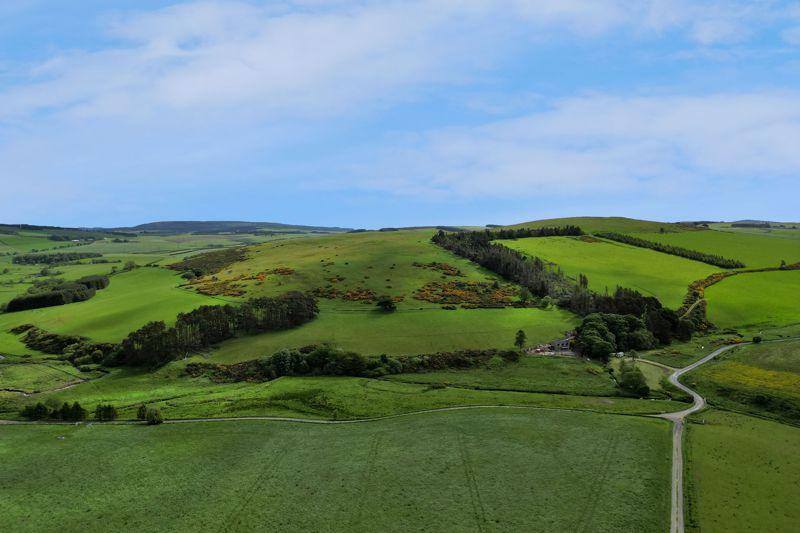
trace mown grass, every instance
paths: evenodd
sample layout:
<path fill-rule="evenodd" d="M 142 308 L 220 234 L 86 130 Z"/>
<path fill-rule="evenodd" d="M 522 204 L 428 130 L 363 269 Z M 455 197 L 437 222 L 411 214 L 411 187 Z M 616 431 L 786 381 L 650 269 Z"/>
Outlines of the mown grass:
<path fill-rule="evenodd" d="M 748 268 L 778 267 L 783 259 L 788 265 L 800 261 L 800 241 L 794 239 L 778 238 L 756 234 L 709 230 L 677 233 L 645 233 L 638 236 L 644 239 L 734 259 L 744 262 Z"/>
<path fill-rule="evenodd" d="M 614 291 L 617 286 L 635 289 L 646 295 L 655 296 L 667 307 L 676 308 L 680 306 L 687 290 L 687 286 L 693 281 L 704 278 L 719 269 L 702 263 L 650 250 L 613 242 L 600 240 L 589 242 L 580 238 L 566 237 L 548 237 L 498 241 L 503 245 L 557 264 L 568 276 L 575 277 L 582 273 L 588 277 L 590 288 L 601 293 Z"/>
<path fill-rule="evenodd" d="M 384 379 L 411 383 L 434 384 L 481 389 L 515 390 L 523 391 L 602 396 L 616 396 L 620 392 L 602 364 L 572 357 L 524 356 L 517 363 L 506 363 L 502 361 L 491 361 L 487 367 L 467 370 L 452 370 L 388 376 Z"/>
<path fill-rule="evenodd" d="M 800 340 L 783 341 L 743 346 L 722 354 L 710 362 L 700 367 L 686 378 L 687 382 L 692 384 L 714 405 L 736 410 L 774 417 L 791 419 L 800 424 Z"/>
<path fill-rule="evenodd" d="M 22 426 L 6 428 L 0 436 L 0 484 L 4 511 L 0 516 L 0 529 L 11 531 L 98 531 L 121 530 L 154 531 L 251 531 L 266 527 L 278 531 L 579 531 L 663 531 L 669 527 L 669 425 L 659 420 L 593 414 L 492 409 L 427 414 L 357 425 L 332 426 L 254 421 L 148 426 Z"/>
<path fill-rule="evenodd" d="M 800 489 L 800 456 L 796 452 L 800 445 L 800 428 L 729 412 L 710 410 L 694 416 L 694 420 L 704 422 L 687 424 L 686 441 L 687 496 L 689 504 L 687 530 L 701 532 L 750 532 L 754 531 L 795 532 L 800 521 L 800 507 L 797 500 Z"/>
<path fill-rule="evenodd" d="M 707 312 L 709 320 L 720 328 L 734 328 L 757 334 L 760 330 L 800 323 L 800 282 L 800 271 L 774 271 L 776 272 L 749 273 L 733 276 L 707 288 L 705 293 L 708 303 Z"/>

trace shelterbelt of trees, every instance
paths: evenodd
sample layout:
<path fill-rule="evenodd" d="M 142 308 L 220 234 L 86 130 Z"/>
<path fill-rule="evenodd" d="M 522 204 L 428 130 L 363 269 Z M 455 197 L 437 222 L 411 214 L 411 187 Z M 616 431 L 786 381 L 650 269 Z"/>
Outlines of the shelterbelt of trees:
<path fill-rule="evenodd" d="M 588 355 L 606 359 L 610 353 L 620 347 L 607 341 L 613 337 L 605 334 L 613 329 L 609 325 L 620 322 L 614 315 L 630 315 L 641 320 L 648 337 L 635 334 L 637 350 L 651 344 L 649 338 L 660 344 L 669 344 L 673 339 L 688 340 L 697 326 L 689 319 L 681 319 L 675 311 L 664 307 L 657 298 L 643 295 L 635 290 L 618 287 L 612 295 L 601 295 L 588 289 L 588 279 L 581 273 L 576 281 L 568 278 L 555 265 L 549 264 L 537 257 L 529 257 L 517 251 L 493 242 L 504 239 L 557 236 L 579 236 L 585 234 L 577 225 L 549 228 L 447 233 L 439 230 L 431 239 L 434 243 L 460 256 L 473 261 L 505 278 L 526 288 L 534 295 L 541 298 L 550 297 L 559 306 L 582 316 L 597 314 L 591 321 L 596 325 L 600 322 L 605 323 L 605 331 L 598 331 L 598 327 L 579 328 L 578 347 Z M 581 337 L 581 330 L 587 333 Z"/>
<path fill-rule="evenodd" d="M 111 364 L 137 366 L 157 366 L 239 335 L 250 335 L 296 327 L 315 318 L 319 311 L 317 301 L 313 296 L 295 291 L 276 297 L 264 297 L 251 299 L 241 305 L 203 306 L 187 313 L 179 314 L 174 327 L 167 327 L 163 321 L 151 322 L 131 333 L 123 340 L 109 362 Z"/>
<path fill-rule="evenodd" d="M 638 247 L 645 248 L 701 262 L 722 268 L 746 268 L 745 264 L 738 260 L 726 258 L 718 255 L 705 253 L 676 246 L 646 240 L 640 238 L 614 232 L 594 232 L 595 236 Z"/>
<path fill-rule="evenodd" d="M 13 312 L 61 305 L 88 300 L 95 296 L 97 290 L 101 290 L 109 286 L 109 277 L 102 275 L 85 276 L 73 282 L 68 282 L 61 279 L 53 279 L 34 284 L 27 293 L 16 297 L 9 301 L 5 307 L 5 312 Z"/>

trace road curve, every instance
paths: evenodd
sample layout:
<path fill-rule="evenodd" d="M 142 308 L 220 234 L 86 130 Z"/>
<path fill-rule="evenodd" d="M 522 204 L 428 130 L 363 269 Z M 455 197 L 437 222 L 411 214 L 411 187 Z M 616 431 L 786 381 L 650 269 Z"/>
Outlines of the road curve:
<path fill-rule="evenodd" d="M 673 421 L 673 449 L 672 472 L 671 507 L 671 533 L 684 533 L 684 508 L 683 485 L 683 460 L 682 443 L 684 424 L 684 418 L 706 407 L 706 401 L 699 393 L 680 383 L 679 379 L 683 374 L 687 373 L 704 364 L 724 352 L 747 343 L 740 343 L 722 347 L 688 366 L 675 370 L 669 377 L 669 381 L 679 389 L 691 395 L 694 400 L 692 406 L 684 410 L 672 413 L 667 413 L 653 416 Z"/>

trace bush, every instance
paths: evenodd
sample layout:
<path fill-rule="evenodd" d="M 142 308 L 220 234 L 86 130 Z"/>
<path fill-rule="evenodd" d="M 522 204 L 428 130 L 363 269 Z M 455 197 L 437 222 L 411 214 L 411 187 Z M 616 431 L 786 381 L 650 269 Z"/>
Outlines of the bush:
<path fill-rule="evenodd" d="M 147 425 L 155 425 L 162 424 L 164 421 L 162 414 L 158 408 L 148 408 L 146 412 L 145 418 Z"/>
<path fill-rule="evenodd" d="M 623 361 L 620 368 L 620 376 L 618 380 L 618 384 L 622 389 L 639 397 L 645 397 L 651 394 L 644 375 L 638 367 L 631 362 Z"/>
<path fill-rule="evenodd" d="M 762 337 L 760 336 L 755 336 L 754 335 L 752 343 L 758 344 L 762 342 Z"/>
<path fill-rule="evenodd" d="M 141 404 L 137 410 L 137 419 L 141 420 L 145 420 L 147 415 L 147 411 L 148 411 L 147 407 L 145 404 Z"/>
<path fill-rule="evenodd" d="M 98 404 L 95 410 L 95 419 L 99 421 L 110 421 L 114 420 L 118 417 L 118 413 L 116 409 L 113 405 L 109 404 L 106 405 L 102 404 Z"/>

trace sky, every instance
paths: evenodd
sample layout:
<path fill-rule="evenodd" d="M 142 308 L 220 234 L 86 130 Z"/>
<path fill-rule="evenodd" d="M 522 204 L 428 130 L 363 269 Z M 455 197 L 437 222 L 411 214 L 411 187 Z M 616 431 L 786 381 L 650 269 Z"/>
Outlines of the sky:
<path fill-rule="evenodd" d="M 799 221 L 800 212 L 800 2 L 759 0 L 559 0 L 298 1 L 4 0 L 0 4 L 0 222 L 82 226 L 123 226 L 158 220 L 243 220 L 374 228 L 391 226 L 504 224 L 560 216 L 625 216 L 667 221 L 753 219 Z"/>

